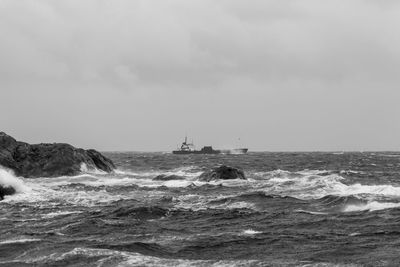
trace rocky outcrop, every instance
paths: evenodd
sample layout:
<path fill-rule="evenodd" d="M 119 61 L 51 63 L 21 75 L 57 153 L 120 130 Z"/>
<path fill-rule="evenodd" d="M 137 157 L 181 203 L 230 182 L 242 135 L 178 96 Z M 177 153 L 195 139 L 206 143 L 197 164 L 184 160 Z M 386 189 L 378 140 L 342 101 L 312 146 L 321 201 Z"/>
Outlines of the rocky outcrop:
<path fill-rule="evenodd" d="M 243 170 L 223 165 L 210 170 L 203 173 L 199 176 L 198 180 L 208 182 L 213 180 L 217 180 L 222 179 L 220 180 L 237 179 L 246 179 L 245 175 L 243 171 Z"/>
<path fill-rule="evenodd" d="M 68 144 L 59 143 L 47 144 L 38 144 L 32 145 L 22 142 L 17 141 L 12 137 L 0 131 L 0 165 L 8 168 L 14 171 L 17 176 L 30 177 L 51 177 L 76 175 L 80 173 L 82 165 L 85 164 L 87 169 L 96 169 L 108 172 L 114 171 L 115 167 L 112 161 L 95 150 L 86 150 L 74 147 Z"/>
<path fill-rule="evenodd" d="M 170 175 L 162 174 L 160 175 L 159 175 L 152 179 L 152 180 L 157 181 L 162 181 L 179 180 L 183 180 L 186 178 L 181 176 L 175 175 Z"/>
<path fill-rule="evenodd" d="M 16 191 L 13 187 L 9 186 L 4 186 L 0 185 L 0 200 L 3 200 L 4 198 L 4 196 L 8 195 L 12 195 L 16 193 Z"/>

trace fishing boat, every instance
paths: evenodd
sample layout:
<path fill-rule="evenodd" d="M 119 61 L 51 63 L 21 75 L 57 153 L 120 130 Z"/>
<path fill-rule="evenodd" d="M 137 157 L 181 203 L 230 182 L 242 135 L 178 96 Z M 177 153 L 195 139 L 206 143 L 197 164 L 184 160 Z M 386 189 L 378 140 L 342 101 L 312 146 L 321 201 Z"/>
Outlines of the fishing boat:
<path fill-rule="evenodd" d="M 220 150 L 216 150 L 211 146 L 205 146 L 200 150 L 196 150 L 192 140 L 191 144 L 187 142 L 187 136 L 185 136 L 185 140 L 177 150 L 172 151 L 173 154 L 181 154 L 179 155 L 186 154 L 243 154 L 247 153 L 248 149 L 246 148 L 226 149 Z"/>

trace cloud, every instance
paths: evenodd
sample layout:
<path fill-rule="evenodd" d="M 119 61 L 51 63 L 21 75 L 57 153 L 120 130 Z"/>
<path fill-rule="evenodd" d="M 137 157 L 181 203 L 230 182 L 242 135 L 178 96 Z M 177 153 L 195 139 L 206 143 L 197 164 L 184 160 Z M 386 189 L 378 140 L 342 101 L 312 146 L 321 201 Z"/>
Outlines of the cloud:
<path fill-rule="evenodd" d="M 400 23 L 400 5 L 399 1 L 351 0 L 322 1 L 318 0 L 164 0 L 160 1 L 138 0 L 18 0 L 0 0 L 0 89 L 3 99 L 13 99 L 0 105 L 1 114 L 11 114 L 0 119 L 1 124 L 16 131 L 26 133 L 26 141 L 32 134 L 39 141 L 39 137 L 48 136 L 61 141 L 67 136 L 73 136 L 84 145 L 103 146 L 107 149 L 125 148 L 125 143 L 132 142 L 131 149 L 156 149 L 161 146 L 167 149 L 170 142 L 161 140 L 154 143 L 160 132 L 172 139 L 191 129 L 212 144 L 214 139 L 224 140 L 228 135 L 239 135 L 252 141 L 254 146 L 276 149 L 325 149 L 375 147 L 396 147 L 400 128 L 394 123 L 400 107 L 396 102 L 399 97 L 400 38 L 397 28 Z M 82 129 L 89 136 L 97 136 L 82 142 L 80 138 Z M 127 141 L 132 136 L 136 136 L 136 141 Z M 120 136 L 109 141 L 109 136 Z"/>
<path fill-rule="evenodd" d="M 377 81 L 398 80 L 396 70 L 399 66 L 400 37 L 393 31 L 400 22 L 400 6 L 397 2 L 367 1 L 342 1 L 324 2 L 313 0 L 296 1 L 256 0 L 248 2 L 238 1 L 103 1 L 99 0 L 77 1 L 18 1 L 2 0 L 0 12 L 0 51 L 2 59 L 0 66 L 2 80 L 20 81 L 17 76 L 28 80 L 51 81 L 68 80 L 116 84 L 121 86 L 129 84 L 168 85 L 192 87 L 215 85 L 237 77 L 251 77 L 263 83 L 292 79 L 309 81 L 334 82 L 362 79 L 373 79 Z"/>

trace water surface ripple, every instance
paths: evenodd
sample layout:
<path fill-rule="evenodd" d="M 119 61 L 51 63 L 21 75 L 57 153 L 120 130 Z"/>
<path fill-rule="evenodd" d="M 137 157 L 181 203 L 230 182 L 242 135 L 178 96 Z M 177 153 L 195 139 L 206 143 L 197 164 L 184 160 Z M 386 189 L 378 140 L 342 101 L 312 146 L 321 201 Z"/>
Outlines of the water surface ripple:
<path fill-rule="evenodd" d="M 0 204 L 0 266 L 396 266 L 400 264 L 400 153 L 389 152 L 367 153 L 250 153 L 243 155 L 175 155 L 168 153 L 116 153 L 104 153 L 115 162 L 118 169 L 114 174 L 89 172 L 73 177 L 25 179 L 16 177 L 6 170 L 0 168 L 0 183 L 14 185 L 19 194 L 7 197 Z M 200 182 L 196 179 L 202 172 L 220 164 L 224 164 L 244 169 L 248 180 Z M 176 175 L 184 178 L 170 181 L 152 181 L 159 174 Z"/>

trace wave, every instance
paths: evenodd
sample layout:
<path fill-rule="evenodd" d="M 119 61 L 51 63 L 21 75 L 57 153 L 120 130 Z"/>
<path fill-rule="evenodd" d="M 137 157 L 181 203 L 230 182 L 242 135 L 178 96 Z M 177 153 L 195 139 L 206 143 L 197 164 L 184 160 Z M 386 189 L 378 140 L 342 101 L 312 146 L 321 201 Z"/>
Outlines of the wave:
<path fill-rule="evenodd" d="M 47 178 L 35 178 L 33 182 L 45 185 L 46 187 L 51 186 L 52 188 L 74 184 L 80 184 L 93 187 L 112 186 L 135 186 L 152 188 L 163 187 L 189 187 L 203 171 L 198 171 L 198 168 L 193 165 L 188 167 L 183 167 L 174 169 L 166 172 L 156 171 L 135 172 L 116 169 L 115 173 L 111 174 L 92 172 L 86 172 L 76 176 L 66 176 Z M 175 177 L 177 179 L 163 180 L 152 180 L 161 175 Z M 201 183 L 197 183 L 197 185 L 201 185 Z"/>
<path fill-rule="evenodd" d="M 354 204 L 350 204 L 346 206 L 343 210 L 343 212 L 349 212 L 368 211 L 376 211 L 380 210 L 396 208 L 400 208 L 400 203 L 382 202 L 381 202 L 374 201 L 363 204 L 358 204 L 360 205 Z"/>
<path fill-rule="evenodd" d="M 209 201 L 203 204 L 204 207 L 219 209 L 251 209 L 257 211 L 266 211 L 272 208 L 288 209 L 298 213 L 306 213 L 314 215 L 325 215 L 333 213 L 364 211 L 374 211 L 400 207 L 400 202 L 385 202 L 373 201 L 366 199 L 362 196 L 358 195 L 347 195 L 343 196 L 335 195 L 328 195 L 318 199 L 303 200 L 287 196 L 269 195 L 264 192 L 252 192 L 248 193 L 219 198 Z"/>
<path fill-rule="evenodd" d="M 198 267 L 209 266 L 213 267 L 222 266 L 261 266 L 270 265 L 272 261 L 266 262 L 258 260 L 209 260 L 187 259 L 177 259 L 166 257 L 147 255 L 135 252 L 123 251 L 119 251 L 114 249 L 98 248 L 92 248 L 76 247 L 69 251 L 57 252 L 46 255 L 34 256 L 27 260 L 20 259 L 11 261 L 0 261 L 0 263 L 12 266 L 29 264 L 30 265 L 44 265 L 49 266 L 75 264 L 78 262 L 84 262 L 88 265 L 99 266 L 118 266 L 122 267 L 157 266 L 187 266 Z M 274 261 L 272 262 L 278 265 L 284 265 L 290 262 L 284 262 Z M 143 243 L 142 247 L 151 250 L 151 247 Z M 136 247 L 140 247 L 140 242 L 137 242 Z"/>
<path fill-rule="evenodd" d="M 257 192 L 251 192 L 237 195 L 233 196 L 225 197 L 210 201 L 209 203 L 212 204 L 220 204 L 235 201 L 241 201 L 260 202 L 264 202 L 270 200 L 277 200 L 281 202 L 283 200 L 289 200 L 296 201 L 296 199 L 291 197 L 276 195 L 269 195 L 264 192 L 260 191 L 255 191 Z"/>
<path fill-rule="evenodd" d="M 29 192 L 30 188 L 24 183 L 23 178 L 16 177 L 12 171 L 5 168 L 0 167 L 0 185 L 4 186 L 5 187 L 10 187 L 14 188 L 17 193 Z"/>
<path fill-rule="evenodd" d="M 155 206 L 144 206 L 140 207 L 121 207 L 111 212 L 110 216 L 115 217 L 133 217 L 134 219 L 141 220 L 145 220 L 156 219 L 164 217 L 168 215 L 169 211 L 169 210 L 161 207 Z"/>
<path fill-rule="evenodd" d="M 315 200 L 313 203 L 320 206 L 327 208 L 349 205 L 362 205 L 366 203 L 367 201 L 352 195 L 348 196 L 329 195 L 322 198 Z"/>
<path fill-rule="evenodd" d="M 1 245 L 12 244 L 26 243 L 33 242 L 38 242 L 42 240 L 40 239 L 24 238 L 22 239 L 12 239 L 1 241 L 0 242 L 0 247 Z"/>
<path fill-rule="evenodd" d="M 248 235 L 254 235 L 262 233 L 263 232 L 253 230 L 251 229 L 246 229 L 248 230 L 244 230 L 243 233 L 243 234 Z"/>
<path fill-rule="evenodd" d="M 311 211 L 299 209 L 297 210 L 295 210 L 295 212 L 300 213 L 304 213 L 314 215 L 326 215 L 330 214 L 327 212 L 323 212 Z"/>
<path fill-rule="evenodd" d="M 310 202 L 310 208 L 316 209 L 318 211 L 312 210 L 306 210 L 300 209 L 295 211 L 298 212 L 307 213 L 315 215 L 322 215 L 331 213 L 342 212 L 348 212 L 371 211 L 375 211 L 400 207 L 400 202 L 387 202 L 371 201 L 366 199 L 361 196 L 354 195 L 344 196 L 329 195 L 324 197 Z"/>
<path fill-rule="evenodd" d="M 260 190 L 264 190 L 270 194 L 284 195 L 291 196 L 302 199 L 318 199 L 325 196 L 334 195 L 340 196 L 363 195 L 367 197 L 377 198 L 381 197 L 394 198 L 400 198 L 400 187 L 388 184 L 375 185 L 373 184 L 359 184 L 361 183 L 349 184 L 345 183 L 346 178 L 334 172 L 323 170 L 308 170 L 297 172 L 293 172 L 278 170 L 274 171 L 253 173 L 255 182 L 253 187 Z"/>
<path fill-rule="evenodd" d="M 179 167 L 168 171 L 153 170 L 145 171 L 136 171 L 120 169 L 115 170 L 116 175 L 121 175 L 139 177 L 147 178 L 150 177 L 154 178 L 159 175 L 173 176 L 171 175 L 182 176 L 188 178 L 195 178 L 199 176 L 203 171 L 198 168 L 200 167 L 196 166 L 192 165 L 192 166 Z"/>
<path fill-rule="evenodd" d="M 88 167 L 86 163 L 81 163 L 80 170 L 84 175 L 84 173 L 93 174 L 106 174 L 108 173 L 102 170 L 100 170 L 94 167 L 92 168 L 88 168 Z"/>
<path fill-rule="evenodd" d="M 305 204 L 306 202 L 292 197 L 286 196 L 274 195 L 270 195 L 260 191 L 254 192 L 249 192 L 241 194 L 221 197 L 215 199 L 209 200 L 202 206 L 214 209 L 226 209 L 230 210 L 243 209 L 247 209 L 259 212 L 264 212 L 275 208 L 286 209 L 290 209 L 294 207 Z"/>
<path fill-rule="evenodd" d="M 190 188 L 193 182 L 188 180 L 153 181 L 151 178 L 144 178 L 130 177 L 112 174 L 103 175 L 87 174 L 82 174 L 75 176 L 65 176 L 49 178 L 43 178 L 23 179 L 24 183 L 20 183 L 20 189 L 27 194 L 20 194 L 7 199 L 7 201 L 32 203 L 34 205 L 39 205 L 44 202 L 62 202 L 66 204 L 70 204 L 88 206 L 92 206 L 104 203 L 110 203 L 115 201 L 133 199 L 138 197 L 142 199 L 152 199 L 153 194 L 156 197 L 161 193 L 169 188 Z M 7 172 L 7 178 L 12 180 L 14 185 L 20 179 Z M 149 194 L 149 190 L 154 190 L 150 193 Z M 5 184 L 12 184 L 8 182 Z"/>
<path fill-rule="evenodd" d="M 52 212 L 45 214 L 42 215 L 42 218 L 48 219 L 53 218 L 60 216 L 64 216 L 74 214 L 78 214 L 83 212 L 81 211 L 58 211 L 56 212 Z"/>
<path fill-rule="evenodd" d="M 187 198 L 183 196 L 176 197 L 174 203 L 178 207 L 200 209 L 204 208 L 231 209 L 247 208 L 257 210 L 263 210 L 268 209 L 268 205 L 278 206 L 278 204 L 287 205 L 291 204 L 293 209 L 310 210 L 301 206 L 304 201 L 318 200 L 312 204 L 320 208 L 315 212 L 324 212 L 328 210 L 353 209 L 376 210 L 378 207 L 364 206 L 373 201 L 380 203 L 394 203 L 392 207 L 397 207 L 397 200 L 400 200 L 400 187 L 386 184 L 381 185 L 347 184 L 348 180 L 336 172 L 325 170 L 306 170 L 295 172 L 280 170 L 265 172 L 249 172 L 249 180 L 226 180 L 206 182 L 196 181 L 200 167 L 191 166 L 172 169 L 167 172 L 153 171 L 141 172 L 128 174 L 122 170 L 112 174 L 85 173 L 70 177 L 66 176 L 50 178 L 25 179 L 16 177 L 8 170 L 0 169 L 0 184 L 16 186 L 17 192 L 27 193 L 16 195 L 6 201 L 21 201 L 34 203 L 48 201 L 61 201 L 77 205 L 90 206 L 135 198 L 143 200 L 147 198 L 151 200 L 168 192 L 175 195 L 178 190 L 190 194 L 200 195 L 195 198 Z M 183 180 L 156 181 L 152 179 L 158 174 L 184 176 Z"/>

